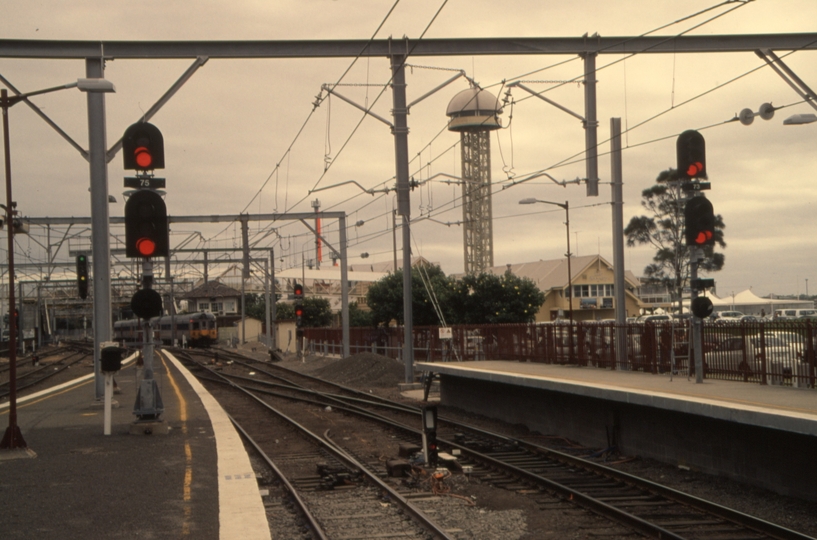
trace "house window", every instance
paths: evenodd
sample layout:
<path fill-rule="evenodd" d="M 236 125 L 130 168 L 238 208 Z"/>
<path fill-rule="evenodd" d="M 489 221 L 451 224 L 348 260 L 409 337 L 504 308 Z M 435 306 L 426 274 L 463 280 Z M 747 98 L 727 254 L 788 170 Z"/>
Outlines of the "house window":
<path fill-rule="evenodd" d="M 211 311 L 215 313 L 222 312 L 223 312 L 223 303 L 221 302 L 213 302 L 211 305 Z"/>
<path fill-rule="evenodd" d="M 577 298 L 593 298 L 609 296 L 614 296 L 613 292 L 614 288 L 613 284 L 594 284 L 590 285 L 573 285 L 573 296 Z"/>
<path fill-rule="evenodd" d="M 199 311 L 204 312 L 206 312 L 210 310 L 210 304 L 207 302 L 199 302 L 198 307 L 199 305 Z"/>
<path fill-rule="evenodd" d="M 589 290 L 589 285 L 575 285 L 573 288 L 573 296 L 579 298 L 586 297 L 590 297 Z"/>

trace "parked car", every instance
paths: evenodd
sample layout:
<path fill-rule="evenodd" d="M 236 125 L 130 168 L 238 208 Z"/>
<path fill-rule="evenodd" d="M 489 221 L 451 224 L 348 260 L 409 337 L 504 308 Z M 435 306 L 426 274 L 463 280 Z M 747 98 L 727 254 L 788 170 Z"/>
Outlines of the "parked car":
<path fill-rule="evenodd" d="M 654 323 L 659 322 L 668 321 L 672 320 L 669 315 L 661 314 L 652 314 L 650 315 L 643 315 L 638 317 L 637 322 L 641 323 L 646 322 L 650 322 Z"/>
<path fill-rule="evenodd" d="M 741 372 L 747 375 L 760 375 L 763 370 L 763 356 L 765 355 L 765 367 L 767 376 L 772 384 L 781 384 L 784 377 L 802 372 L 800 364 L 802 356 L 797 353 L 803 348 L 795 339 L 800 337 L 795 333 L 783 332 L 771 332 L 763 335 L 762 341 L 760 335 L 730 337 L 723 340 L 713 349 L 705 354 L 705 360 L 708 371 L 718 373 Z"/>
<path fill-rule="evenodd" d="M 775 310 L 774 315 L 774 320 L 791 320 L 817 317 L 817 309 L 809 308 L 803 309 L 785 309 Z"/>
<path fill-rule="evenodd" d="M 713 313 L 714 322 L 739 322 L 744 315 L 742 312 L 736 311 L 724 311 L 720 312 Z"/>

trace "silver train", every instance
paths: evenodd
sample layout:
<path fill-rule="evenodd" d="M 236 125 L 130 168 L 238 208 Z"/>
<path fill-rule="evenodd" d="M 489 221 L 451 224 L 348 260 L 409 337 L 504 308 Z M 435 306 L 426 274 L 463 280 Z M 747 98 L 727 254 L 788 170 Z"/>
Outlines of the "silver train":
<path fill-rule="evenodd" d="M 192 347 L 207 347 L 217 342 L 218 332 L 215 317 L 212 313 L 194 313 L 190 314 L 178 314 L 174 316 L 164 316 L 151 319 L 151 324 L 154 334 L 154 339 L 159 339 L 164 345 L 171 345 L 173 336 L 172 322 L 175 318 L 176 332 L 175 337 L 179 345 L 186 343 Z M 132 319 L 114 322 L 114 339 L 125 344 L 144 343 L 142 320 L 138 319 Z"/>

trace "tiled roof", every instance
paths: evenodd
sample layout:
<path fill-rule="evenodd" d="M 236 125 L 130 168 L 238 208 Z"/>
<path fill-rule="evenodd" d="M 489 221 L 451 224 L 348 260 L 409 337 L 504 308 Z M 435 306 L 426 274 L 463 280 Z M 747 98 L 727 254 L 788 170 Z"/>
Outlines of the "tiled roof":
<path fill-rule="evenodd" d="M 240 292 L 217 281 L 211 281 L 193 289 L 185 294 L 183 298 L 219 298 L 240 296 Z"/>
<path fill-rule="evenodd" d="M 502 276 L 509 268 L 514 275 L 532 280 L 540 290 L 545 291 L 555 288 L 563 288 L 568 285 L 567 259 L 560 259 L 513 264 L 488 268 L 486 272 Z M 611 264 L 598 255 L 571 257 L 571 273 L 574 281 L 591 267 L 595 265 L 604 265 L 612 269 Z M 631 272 L 625 271 L 625 280 L 630 282 L 630 287 L 638 286 L 638 281 Z"/>

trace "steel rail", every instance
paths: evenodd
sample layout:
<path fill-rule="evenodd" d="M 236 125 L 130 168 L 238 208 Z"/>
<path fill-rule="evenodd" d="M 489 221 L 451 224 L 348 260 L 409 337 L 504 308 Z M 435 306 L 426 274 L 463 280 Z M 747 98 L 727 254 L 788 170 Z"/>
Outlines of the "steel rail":
<path fill-rule="evenodd" d="M 187 355 L 187 359 L 219 378 L 223 379 L 225 383 L 233 388 L 242 392 L 279 417 L 292 425 L 302 433 L 337 457 L 351 469 L 360 471 L 373 483 L 382 489 L 388 492 L 390 497 L 397 501 L 402 508 L 410 514 L 417 524 L 426 529 L 436 537 L 445 540 L 455 540 L 429 518 L 418 508 L 412 504 L 390 485 L 382 481 L 378 476 L 345 452 L 326 436 L 322 438 L 316 435 L 310 430 L 282 412 L 278 410 L 246 388 L 231 381 L 229 377 L 215 371 L 208 367 L 197 362 Z"/>
<path fill-rule="evenodd" d="M 295 487 L 278 467 L 268 456 L 259 445 L 240 424 L 228 413 L 228 417 L 239 432 L 261 457 L 282 483 L 289 494 L 295 502 L 298 508 L 309 523 L 313 533 L 321 540 L 329 540 L 323 528 L 317 521 L 315 517 L 304 501 Z"/>
<path fill-rule="evenodd" d="M 459 422 L 441 415 L 437 420 L 492 438 L 502 440 L 541 455 L 545 455 L 557 461 L 587 470 L 596 474 L 607 477 L 655 494 L 740 526 L 780 540 L 808 540 L 813 538 L 798 532 L 744 513 L 609 467 L 538 445 Z M 488 461 L 499 467 L 512 467 L 515 473 L 528 476 L 537 483 L 543 481 L 549 486 L 575 500 L 579 496 L 583 501 L 588 497 L 579 492 L 540 476 L 531 473 L 470 449 L 453 441 L 444 440 L 438 437 L 439 441 L 470 455 L 476 459 Z M 365 397 L 371 397 L 369 394 L 309 375 L 299 373 L 293 370 L 270 364 L 277 369 L 282 370 Z M 421 414 L 419 408 L 411 409 L 404 405 L 379 397 L 385 405 L 361 398 L 357 400 L 378 407 L 388 406 L 393 409 L 411 413 Z M 397 428 L 407 430 L 419 435 L 420 431 L 365 410 L 364 415 Z M 605 512 L 616 508 L 591 498 L 589 502 L 594 505 L 600 503 L 599 509 Z M 669 531 L 653 530 L 651 534 L 663 534 L 662 538 L 682 538 Z M 632 526 L 643 526 L 646 522 L 637 517 Z M 353 399 L 334 395 L 325 395 L 334 399 L 346 400 Z M 323 395 L 321 392 L 305 389 L 311 393 Z M 256 384 L 263 381 L 250 380 Z M 254 367 L 258 371 L 265 371 Z"/>

